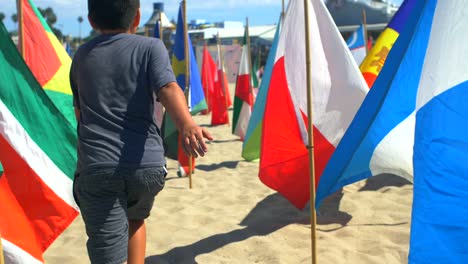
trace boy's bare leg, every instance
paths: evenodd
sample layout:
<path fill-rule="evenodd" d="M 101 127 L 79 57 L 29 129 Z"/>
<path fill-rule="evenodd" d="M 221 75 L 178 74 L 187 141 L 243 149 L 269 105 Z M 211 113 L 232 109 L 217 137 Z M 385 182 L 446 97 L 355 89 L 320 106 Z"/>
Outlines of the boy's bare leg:
<path fill-rule="evenodd" d="M 129 232 L 128 253 L 128 257 L 127 264 L 143 264 L 145 259 L 146 241 L 146 229 L 144 220 L 129 220 Z"/>

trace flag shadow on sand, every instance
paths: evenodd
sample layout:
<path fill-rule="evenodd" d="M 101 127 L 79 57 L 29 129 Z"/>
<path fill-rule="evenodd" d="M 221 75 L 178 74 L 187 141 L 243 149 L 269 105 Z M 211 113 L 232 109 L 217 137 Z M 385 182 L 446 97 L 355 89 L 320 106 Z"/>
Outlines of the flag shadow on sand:
<path fill-rule="evenodd" d="M 270 195 L 258 203 L 255 207 L 239 224 L 239 228 L 226 233 L 216 234 L 198 241 L 192 244 L 174 248 L 162 254 L 147 257 L 145 263 L 150 264 L 156 263 L 160 264 L 169 263 L 197 263 L 196 258 L 197 256 L 210 253 L 232 243 L 243 241 L 256 236 L 265 236 L 275 232 L 289 225 L 294 224 L 304 225 L 304 228 L 310 228 L 310 210 L 306 209 L 302 211 L 298 210 L 279 194 L 275 193 Z M 319 215 L 317 220 L 319 224 L 324 224 L 337 223 L 345 226 L 352 217 L 348 213 L 338 211 L 340 201 L 342 194 L 337 193 L 328 197 L 321 207 L 326 214 Z"/>
<path fill-rule="evenodd" d="M 317 225 L 326 225 L 336 223 L 340 224 L 342 227 L 346 226 L 348 222 L 352 219 L 352 216 L 346 212 L 339 210 L 340 202 L 344 195 L 342 188 L 333 194 L 329 196 L 323 201 L 322 205 L 319 210 L 317 218 Z M 413 184 L 405 179 L 399 176 L 391 174 L 380 174 L 375 176 L 374 176 L 367 179 L 364 186 L 358 190 L 358 192 L 369 191 L 377 191 L 380 189 L 387 187 L 401 187 L 405 185 Z M 328 232 L 328 231 L 317 228 L 321 231 Z"/>
<path fill-rule="evenodd" d="M 380 174 L 375 176 L 374 176 L 367 179 L 365 184 L 361 189 L 360 187 L 359 191 L 375 191 L 380 189 L 384 187 L 391 187 L 389 186 L 397 187 L 401 187 L 405 185 L 411 185 L 412 183 L 406 179 L 402 177 L 396 175 L 390 174 Z"/>
<path fill-rule="evenodd" d="M 213 171 L 218 169 L 223 168 L 235 169 L 237 166 L 239 162 L 240 161 L 223 161 L 225 162 L 211 164 L 209 165 L 203 165 L 205 164 L 198 165 L 196 166 L 196 170 L 209 171 Z"/>
<path fill-rule="evenodd" d="M 147 257 L 145 262 L 146 264 L 161 263 L 185 263 L 183 264 L 197 263 L 195 259 L 200 255 L 209 253 L 221 248 L 229 244 L 245 240 L 257 236 L 266 236 L 288 225 L 293 224 L 309 225 L 309 211 L 299 211 L 280 195 L 276 193 L 267 197 L 258 203 L 255 207 L 241 222 L 238 226 L 239 228 L 226 233 L 216 234 L 188 245 L 174 248 L 163 254 Z"/>

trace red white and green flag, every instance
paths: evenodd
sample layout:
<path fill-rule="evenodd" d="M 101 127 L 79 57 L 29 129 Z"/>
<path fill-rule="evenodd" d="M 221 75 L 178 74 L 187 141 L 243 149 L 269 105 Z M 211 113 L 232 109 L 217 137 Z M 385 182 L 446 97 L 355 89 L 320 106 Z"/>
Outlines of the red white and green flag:
<path fill-rule="evenodd" d="M 19 50 L 23 52 L 24 59 L 37 80 L 60 111 L 71 124 L 75 125 L 76 123 L 72 101 L 72 93 L 69 79 L 69 75 L 71 64 L 71 59 L 66 50 L 54 34 L 41 14 L 38 9 L 31 0 L 20 0 L 19 8 L 22 14 L 22 18 L 19 22 L 20 28 Z M 24 47 L 20 46 L 24 43 Z"/>
<path fill-rule="evenodd" d="M 72 181 L 76 165 L 76 147 L 77 139 L 74 127 L 66 120 L 46 94 L 21 57 L 4 26 L 0 22 L 0 159 L 4 171 L 0 178 L 0 232 L 6 263 L 43 263 L 43 253 L 50 245 L 69 225 L 78 215 L 79 211 L 72 194 Z"/>
<path fill-rule="evenodd" d="M 253 100 L 251 67 L 250 48 L 248 44 L 248 40 L 249 36 L 248 32 L 248 26 L 247 24 L 245 32 L 242 49 L 242 52 L 236 84 L 234 103 L 233 119 L 232 134 L 239 136 L 243 140 L 244 140 L 251 115 L 252 115 Z"/>

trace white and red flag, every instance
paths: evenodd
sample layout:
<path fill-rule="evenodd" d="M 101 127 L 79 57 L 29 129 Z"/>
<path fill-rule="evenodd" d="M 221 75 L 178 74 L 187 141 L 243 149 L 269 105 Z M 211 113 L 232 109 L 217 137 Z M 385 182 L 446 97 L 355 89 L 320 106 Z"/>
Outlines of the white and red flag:
<path fill-rule="evenodd" d="M 263 123 L 259 176 L 262 182 L 280 193 L 298 208 L 304 208 L 310 198 L 309 187 L 310 182 L 307 143 L 307 100 L 305 35 L 304 0 L 290 0 L 280 37 L 267 98 Z M 317 184 L 325 166 L 366 95 L 368 89 L 355 61 L 323 2 L 314 0 L 309 2 L 310 55 L 312 83 L 312 94 L 314 134 L 315 175 Z"/>

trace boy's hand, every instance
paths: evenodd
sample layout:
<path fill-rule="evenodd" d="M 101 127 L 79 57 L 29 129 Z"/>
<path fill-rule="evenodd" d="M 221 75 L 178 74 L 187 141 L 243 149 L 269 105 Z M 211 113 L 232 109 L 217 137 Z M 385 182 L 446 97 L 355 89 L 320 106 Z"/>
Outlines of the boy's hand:
<path fill-rule="evenodd" d="M 199 156 L 204 156 L 207 151 L 207 147 L 203 139 L 213 140 L 213 138 L 207 130 L 203 129 L 195 124 L 188 109 L 185 96 L 181 89 L 176 82 L 172 82 L 162 87 L 161 87 L 158 93 L 158 97 L 166 109 L 179 131 L 182 137 L 182 147 L 185 153 L 190 156 L 191 155 L 196 158 Z"/>
<path fill-rule="evenodd" d="M 185 153 L 189 156 L 191 155 L 196 158 L 199 156 L 203 157 L 208 150 L 204 138 L 209 140 L 213 140 L 212 136 L 207 130 L 196 125 L 192 124 L 183 128 L 181 132 L 182 136 L 182 147 Z"/>

